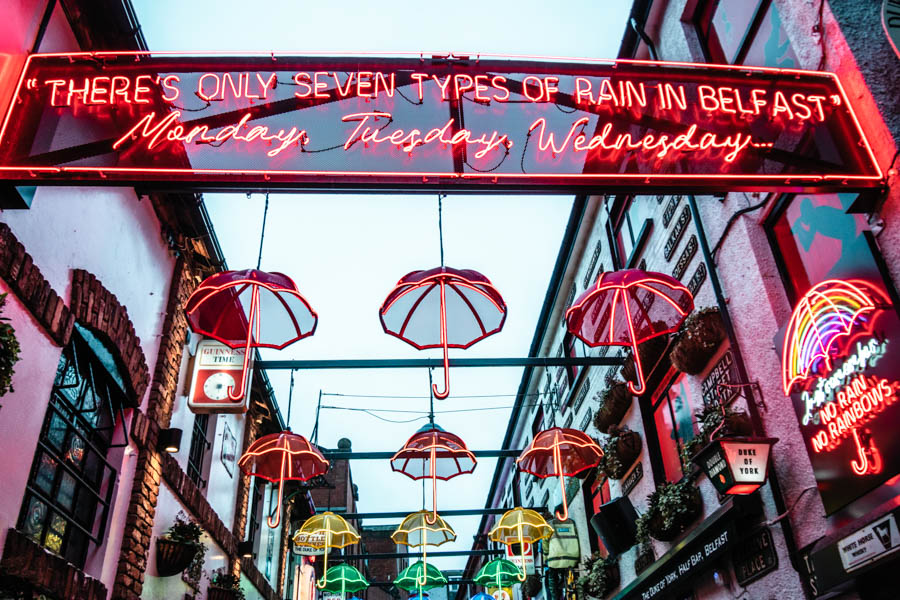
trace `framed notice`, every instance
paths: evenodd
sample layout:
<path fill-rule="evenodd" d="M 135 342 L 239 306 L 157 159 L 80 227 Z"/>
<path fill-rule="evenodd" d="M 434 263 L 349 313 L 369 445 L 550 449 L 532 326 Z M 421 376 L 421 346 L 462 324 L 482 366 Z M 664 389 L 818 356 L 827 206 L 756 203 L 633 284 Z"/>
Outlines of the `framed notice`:
<path fill-rule="evenodd" d="M 243 413 L 247 410 L 251 377 L 244 377 L 242 369 L 245 349 L 233 349 L 215 340 L 203 339 L 198 345 L 195 357 L 188 401 L 189 409 L 196 413 Z M 245 389 L 242 397 L 237 400 L 231 400 L 230 395 L 237 395 L 239 389 Z M 252 373 L 253 358 L 251 355 L 247 373 Z"/>
<path fill-rule="evenodd" d="M 223 440 L 220 459 L 229 475 L 233 477 L 236 455 L 236 450 L 237 446 L 236 439 L 226 420 L 223 430 Z"/>

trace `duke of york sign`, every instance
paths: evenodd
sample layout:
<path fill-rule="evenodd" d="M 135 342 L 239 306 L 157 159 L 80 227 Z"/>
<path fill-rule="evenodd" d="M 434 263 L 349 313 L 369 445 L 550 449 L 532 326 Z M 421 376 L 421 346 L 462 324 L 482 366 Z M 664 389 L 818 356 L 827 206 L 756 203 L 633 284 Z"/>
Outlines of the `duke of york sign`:
<path fill-rule="evenodd" d="M 749 67 L 632 61 L 543 62 L 493 57 L 285 57 L 281 56 L 201 57 L 139 52 L 30 55 L 0 133 L 0 178 L 18 181 L 179 181 L 193 184 L 378 187 L 465 186 L 497 191 L 517 185 L 556 190 L 600 185 L 626 188 L 745 189 L 830 189 L 875 186 L 883 177 L 837 77 L 829 73 Z"/>

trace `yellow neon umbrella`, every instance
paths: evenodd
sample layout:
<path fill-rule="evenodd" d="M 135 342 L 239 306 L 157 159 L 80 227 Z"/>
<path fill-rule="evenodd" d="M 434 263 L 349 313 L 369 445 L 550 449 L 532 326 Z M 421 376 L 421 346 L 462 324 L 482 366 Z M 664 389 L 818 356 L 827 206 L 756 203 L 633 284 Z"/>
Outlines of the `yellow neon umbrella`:
<path fill-rule="evenodd" d="M 315 584 L 319 589 L 323 589 L 327 583 L 327 565 L 329 549 L 334 548 L 343 548 L 358 542 L 360 537 L 356 530 L 340 516 L 329 511 L 315 515 L 306 520 L 297 532 L 295 538 L 303 534 L 307 536 L 305 544 L 318 549 L 325 549 L 323 568 L 323 578 Z"/>
<path fill-rule="evenodd" d="M 401 544 L 411 547 L 422 547 L 422 562 L 427 565 L 427 557 L 426 546 L 439 546 L 447 542 L 456 541 L 456 534 L 450 525 L 435 512 L 432 518 L 432 511 L 422 510 L 410 514 L 405 518 L 391 536 L 395 544 Z M 424 585 L 426 572 L 422 568 L 420 584 Z"/>
<path fill-rule="evenodd" d="M 544 518 L 534 510 L 517 507 L 504 513 L 496 525 L 489 533 L 489 539 L 510 546 L 517 542 L 508 540 L 514 536 L 519 541 L 522 558 L 522 567 L 518 579 L 523 582 L 527 576 L 524 570 L 524 543 L 532 544 L 552 536 L 554 531 Z"/>

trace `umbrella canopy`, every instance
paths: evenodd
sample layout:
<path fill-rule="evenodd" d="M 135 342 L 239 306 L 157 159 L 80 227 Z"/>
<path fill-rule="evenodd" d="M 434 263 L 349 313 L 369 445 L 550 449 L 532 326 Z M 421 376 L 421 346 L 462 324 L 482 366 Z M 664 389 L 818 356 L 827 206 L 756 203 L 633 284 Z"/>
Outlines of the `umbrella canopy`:
<path fill-rule="evenodd" d="M 480 592 L 470 597 L 470 600 L 495 600 L 493 596 L 490 595 L 483 592 Z"/>
<path fill-rule="evenodd" d="M 323 566 L 325 570 L 322 580 L 316 584 L 319 589 L 323 589 L 328 581 L 328 572 L 327 565 L 329 550 L 333 548 L 342 548 L 357 543 L 360 537 L 356 530 L 340 516 L 329 511 L 309 517 L 299 529 L 296 535 L 305 534 L 307 538 L 306 544 L 316 548 L 321 548 L 325 549 Z"/>
<path fill-rule="evenodd" d="M 435 397 L 444 398 L 449 395 L 449 363 L 448 348 L 464 349 L 501 330 L 505 321 L 507 309 L 503 298 L 486 277 L 477 271 L 439 267 L 412 272 L 401 278 L 382 304 L 379 314 L 384 331 L 410 344 L 418 349 L 442 348 L 444 365 L 444 391 L 438 391 L 437 386 L 432 385 Z"/>
<path fill-rule="evenodd" d="M 445 431 L 436 425 L 428 424 L 411 436 L 404 445 L 391 459 L 391 467 L 393 471 L 402 473 L 415 480 L 431 477 L 433 485 L 433 508 L 431 522 L 435 522 L 437 518 L 436 507 L 436 479 L 448 480 L 459 475 L 473 472 L 477 464 L 474 454 L 468 450 L 463 440 L 454 434 Z"/>
<path fill-rule="evenodd" d="M 532 544 L 540 540 L 553 536 L 554 530 L 539 513 L 533 510 L 520 507 L 516 507 L 504 513 L 496 525 L 490 531 L 488 535 L 491 540 L 509 546 L 518 543 L 522 552 L 523 566 L 517 576 L 518 581 L 524 581 L 526 577 L 524 569 L 524 547 L 525 543 Z"/>
<path fill-rule="evenodd" d="M 327 570 L 325 578 L 327 583 L 320 589 L 334 593 L 340 593 L 342 596 L 348 592 L 357 592 L 365 589 L 369 587 L 369 583 L 357 569 L 349 565 L 341 564 L 332 567 Z"/>
<path fill-rule="evenodd" d="M 475 583 L 484 586 L 493 585 L 498 588 L 512 585 L 519 582 L 520 568 L 510 561 L 502 558 L 498 558 L 486 563 L 479 571 L 474 578 Z"/>
<path fill-rule="evenodd" d="M 599 445 L 585 433 L 576 429 L 554 427 L 537 433 L 531 443 L 516 460 L 519 469 L 541 478 L 555 476 L 559 477 L 562 494 L 563 513 L 556 516 L 563 521 L 567 520 L 568 514 L 564 477 L 573 476 L 585 470 L 597 466 L 603 458 L 603 452 Z"/>
<path fill-rule="evenodd" d="M 637 348 L 642 342 L 657 336 L 677 331 L 681 324 L 694 307 L 692 293 L 677 280 L 665 274 L 632 269 L 608 273 L 601 273 L 595 285 L 584 292 L 566 312 L 567 330 L 591 347 L 606 345 L 622 345 L 631 347 L 637 373 L 637 388 L 630 380 L 627 387 L 635 396 L 645 392 L 645 380 Z"/>
<path fill-rule="evenodd" d="M 238 462 L 239 467 L 246 475 L 259 477 L 279 485 L 278 503 L 274 520 L 270 515 L 267 519 L 268 526 L 273 528 L 279 525 L 283 492 L 283 482 L 287 480 L 307 481 L 328 471 L 329 463 L 322 455 L 318 448 L 309 442 L 305 437 L 287 431 L 264 436 L 255 441 L 240 458 Z"/>
<path fill-rule="evenodd" d="M 417 561 L 409 566 L 399 573 L 398 577 L 394 580 L 394 584 L 398 587 L 407 591 L 420 590 L 426 590 L 445 585 L 447 584 L 447 580 L 441 571 L 432 565 Z"/>
<path fill-rule="evenodd" d="M 405 545 L 410 547 L 437 546 L 456 540 L 456 535 L 453 529 L 444 519 L 437 515 L 433 522 L 429 519 L 432 511 L 422 510 L 406 516 L 391 537 L 395 543 Z"/>
<path fill-rule="evenodd" d="M 789 395 L 794 384 L 805 379 L 817 371 L 826 372 L 830 370 L 835 343 L 840 339 L 863 327 L 871 319 L 869 314 L 878 307 L 867 291 L 852 283 L 840 280 L 827 280 L 812 287 L 800 300 L 794 309 L 785 334 L 782 361 L 782 379 L 784 394 Z"/>
<path fill-rule="evenodd" d="M 217 340 L 232 348 L 243 347 L 245 351 L 241 379 L 245 381 L 251 349 L 260 347 L 280 349 L 314 333 L 318 317 L 292 280 L 284 274 L 251 269 L 241 271 L 227 271 L 215 274 L 204 280 L 190 296 L 184 307 L 189 326 L 194 332 Z M 243 399 L 242 389 L 236 394 L 229 389 L 229 398 L 234 401 Z"/>

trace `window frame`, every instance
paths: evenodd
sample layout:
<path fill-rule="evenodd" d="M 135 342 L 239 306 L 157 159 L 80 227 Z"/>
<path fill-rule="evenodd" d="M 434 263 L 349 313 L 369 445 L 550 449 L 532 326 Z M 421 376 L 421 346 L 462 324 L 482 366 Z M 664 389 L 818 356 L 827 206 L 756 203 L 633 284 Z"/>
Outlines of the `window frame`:
<path fill-rule="evenodd" d="M 107 527 L 117 483 L 118 471 L 108 459 L 110 450 L 118 445 L 113 444 L 117 416 L 129 402 L 126 392 L 117 384 L 88 341 L 75 328 L 69 343 L 61 354 L 24 492 L 17 525 L 20 530 L 50 552 L 58 555 L 80 568 L 84 568 L 91 542 L 98 548 L 105 542 Z M 37 540 L 27 529 L 35 501 L 45 507 Z M 59 543 L 59 553 L 47 543 L 48 536 L 60 533 L 52 528 L 55 515 L 67 524 Z M 48 492 L 39 482 L 45 457 L 55 462 Z M 59 497 L 65 476 L 72 480 L 71 507 L 67 507 Z M 68 456 L 73 449 L 72 441 L 79 438 L 82 454 L 77 463 Z M 94 404 L 90 411 L 98 415 L 93 423 L 83 415 L 87 410 L 83 404 L 89 395 Z M 79 406 L 74 405 L 64 389 L 78 388 Z M 64 429 L 58 447 L 51 437 L 61 424 Z M 59 380 L 71 371 L 77 375 L 77 382 L 73 384 Z M 84 536 L 80 541 L 72 535 Z"/>
<path fill-rule="evenodd" d="M 589 507 L 591 512 L 588 520 L 594 513 L 594 500 L 598 497 L 598 492 L 601 500 L 601 505 L 613 500 L 609 482 L 609 478 L 598 469 L 595 469 L 591 475 L 587 477 L 582 485 L 582 489 L 583 499 L 585 507 Z M 588 536 L 591 553 L 600 552 L 604 557 L 609 555 L 609 551 L 602 542 L 599 535 L 592 531 Z M 596 484 L 596 491 L 594 488 Z"/>
<path fill-rule="evenodd" d="M 211 419 L 208 413 L 196 413 L 192 425 L 192 431 L 185 471 L 189 479 L 195 483 L 199 489 L 206 490 L 208 483 L 208 474 L 212 445 L 210 441 L 210 424 L 215 423 L 215 419 Z"/>

